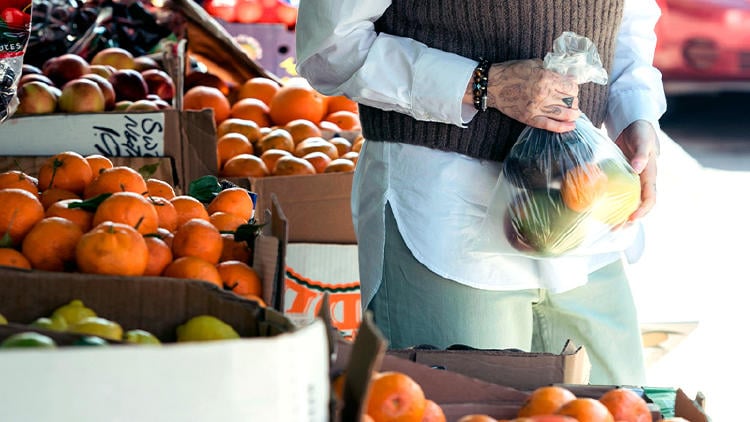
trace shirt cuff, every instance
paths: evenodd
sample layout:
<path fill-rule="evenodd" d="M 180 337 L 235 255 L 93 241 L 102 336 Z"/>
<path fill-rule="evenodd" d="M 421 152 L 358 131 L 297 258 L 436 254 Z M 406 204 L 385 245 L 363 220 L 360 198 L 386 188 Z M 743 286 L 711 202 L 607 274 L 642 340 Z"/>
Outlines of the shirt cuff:
<path fill-rule="evenodd" d="M 451 53 L 432 49 L 427 49 L 416 61 L 413 84 L 412 99 L 413 112 L 415 117 L 422 120 L 443 122 L 463 127 L 476 113 L 475 109 L 463 103 L 463 97 L 477 62 L 473 60 Z"/>
<path fill-rule="evenodd" d="M 644 120 L 651 123 L 655 131 L 660 131 L 659 120 L 666 110 L 666 101 L 655 101 L 653 92 L 643 90 L 628 90 L 619 92 L 614 96 L 610 95 L 608 103 L 608 112 L 605 124 L 609 137 L 614 141 L 625 128 L 633 122 L 639 120 Z"/>

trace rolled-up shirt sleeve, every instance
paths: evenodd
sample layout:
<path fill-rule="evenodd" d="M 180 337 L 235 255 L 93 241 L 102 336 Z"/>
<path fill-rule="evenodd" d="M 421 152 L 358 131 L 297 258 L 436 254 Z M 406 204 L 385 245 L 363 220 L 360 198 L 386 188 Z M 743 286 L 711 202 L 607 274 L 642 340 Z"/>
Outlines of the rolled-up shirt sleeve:
<path fill-rule="evenodd" d="M 390 5 L 390 0 L 369 0 L 365 2 L 354 0 L 307 0 L 300 2 L 296 33 L 297 72 L 316 89 L 326 95 L 344 95 L 361 104 L 407 114 L 419 120 L 433 121 L 463 126 L 476 112 L 461 101 L 477 61 L 433 48 L 412 39 L 375 32 L 374 23 Z"/>

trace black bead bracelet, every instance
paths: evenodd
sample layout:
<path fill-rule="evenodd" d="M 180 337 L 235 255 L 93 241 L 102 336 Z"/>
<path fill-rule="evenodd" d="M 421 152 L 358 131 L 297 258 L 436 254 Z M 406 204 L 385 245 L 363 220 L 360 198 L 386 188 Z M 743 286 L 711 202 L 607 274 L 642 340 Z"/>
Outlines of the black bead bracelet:
<path fill-rule="evenodd" d="M 486 59 L 480 58 L 479 64 L 478 64 L 473 73 L 473 78 L 472 87 L 474 107 L 480 111 L 486 111 L 487 107 L 487 95 L 488 75 L 490 64 Z"/>

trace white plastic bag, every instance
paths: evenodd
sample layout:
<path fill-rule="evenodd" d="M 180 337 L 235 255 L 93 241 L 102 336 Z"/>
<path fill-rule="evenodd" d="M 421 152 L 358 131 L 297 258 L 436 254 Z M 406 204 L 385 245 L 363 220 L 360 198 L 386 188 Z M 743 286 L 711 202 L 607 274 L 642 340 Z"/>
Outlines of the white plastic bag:
<path fill-rule="evenodd" d="M 629 241 L 623 231 L 613 229 L 620 227 L 640 205 L 640 180 L 620 150 L 602 129 L 595 128 L 586 115 L 576 121 L 576 129 L 566 133 L 557 133 L 526 126 L 504 161 L 502 171 L 489 203 L 488 213 L 476 243 L 478 251 L 513 254 L 535 257 L 579 256 L 623 250 Z M 556 40 L 554 51 L 545 57 L 545 67 L 569 75 L 575 75 L 579 83 L 590 82 L 605 84 L 608 78 L 594 46 L 587 38 L 567 32 Z"/>

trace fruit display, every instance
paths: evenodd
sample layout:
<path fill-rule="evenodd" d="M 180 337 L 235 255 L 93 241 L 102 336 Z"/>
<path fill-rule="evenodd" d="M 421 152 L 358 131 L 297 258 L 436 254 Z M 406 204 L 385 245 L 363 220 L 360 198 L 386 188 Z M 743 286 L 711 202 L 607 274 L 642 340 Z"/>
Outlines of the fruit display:
<path fill-rule="evenodd" d="M 251 193 L 243 188 L 232 186 L 223 187 L 213 175 L 202 183 L 209 188 L 199 199 L 187 193 L 180 194 L 168 183 L 141 173 L 127 166 L 116 166 L 103 156 L 83 156 L 72 151 L 63 151 L 47 159 L 35 175 L 12 169 L 0 174 L 0 224 L 4 229 L 1 265 L 38 270 L 126 276 L 163 276 L 202 280 L 263 305 L 261 277 L 251 265 L 251 245 L 255 230 Z"/>
<path fill-rule="evenodd" d="M 276 23 L 285 25 L 288 29 L 293 30 L 296 23 L 297 13 L 297 7 L 289 1 L 285 0 L 208 0 L 202 5 L 210 15 L 227 22 L 252 23 L 262 23 L 271 24 Z"/>
<path fill-rule="evenodd" d="M 172 108 L 172 103 L 175 93 L 175 85 L 172 77 L 155 62 L 147 63 L 140 61 L 127 50 L 117 47 L 110 47 L 101 50 L 89 61 L 76 54 L 68 53 L 48 59 L 39 67 L 27 63 L 23 65 L 18 91 L 19 105 L 16 113 L 20 115 L 53 113 L 57 112 L 74 113 L 87 112 L 91 113 L 115 110 L 128 111 L 155 111 Z"/>
<path fill-rule="evenodd" d="M 550 257 L 573 253 L 578 250 L 597 251 L 597 242 L 607 241 L 613 230 L 624 224 L 640 204 L 640 179 L 614 144 L 592 127 L 587 119 L 577 121 L 577 130 L 562 134 L 527 128 L 513 147 L 504 163 L 501 178 L 508 185 L 496 190 L 490 215 L 500 220 L 504 237 L 514 250 L 533 256 Z"/>
<path fill-rule="evenodd" d="M 363 141 L 356 103 L 343 96 L 323 96 L 301 78 L 295 78 L 282 85 L 268 78 L 258 77 L 250 78 L 239 86 L 232 86 L 206 73 L 191 73 L 186 79 L 196 80 L 195 86 L 186 85 L 187 90 L 184 96 L 183 108 L 190 110 L 212 109 L 217 127 L 217 152 L 219 176 L 231 178 L 315 174 L 330 172 L 349 172 L 354 170 Z M 352 134 L 351 140 L 344 137 L 344 133 Z"/>

